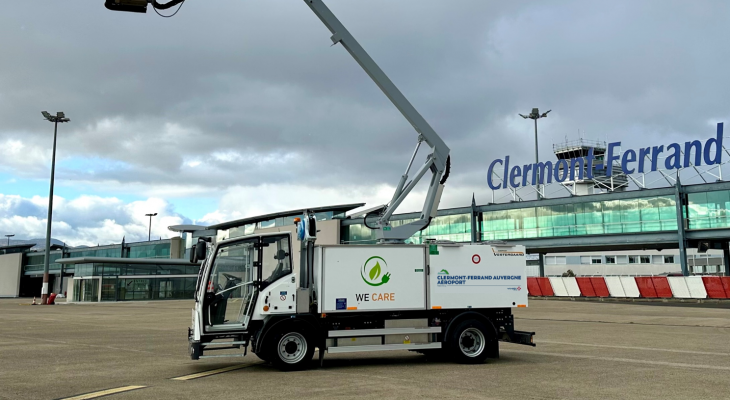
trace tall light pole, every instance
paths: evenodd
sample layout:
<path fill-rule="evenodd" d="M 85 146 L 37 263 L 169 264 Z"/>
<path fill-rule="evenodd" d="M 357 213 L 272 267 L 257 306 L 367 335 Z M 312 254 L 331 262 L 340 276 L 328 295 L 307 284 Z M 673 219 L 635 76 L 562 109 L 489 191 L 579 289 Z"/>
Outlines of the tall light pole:
<path fill-rule="evenodd" d="M 533 108 L 531 113 L 529 115 L 517 114 L 526 119 L 534 119 L 535 135 L 535 155 L 536 163 L 539 163 L 538 146 L 538 135 L 537 120 L 541 118 L 546 118 L 548 113 L 552 111 L 550 110 L 540 115 L 538 108 Z M 540 177 L 538 171 L 534 171 L 535 175 L 536 174 L 538 186 L 537 184 L 538 199 L 542 198 L 540 190 Z"/>
<path fill-rule="evenodd" d="M 7 245 L 10 246 L 10 238 L 16 236 L 13 234 L 5 234 L 7 235 L 3 235 L 8 238 L 7 241 Z"/>
<path fill-rule="evenodd" d="M 44 271 L 41 299 L 41 304 L 47 304 L 48 293 L 49 273 L 50 245 L 52 221 L 53 198 L 55 171 L 56 146 L 57 136 L 58 123 L 70 122 L 70 119 L 66 118 L 64 112 L 57 112 L 56 117 L 43 110 L 42 113 L 43 117 L 47 120 L 54 123 L 54 133 L 52 157 L 49 200 L 45 248 Z"/>
<path fill-rule="evenodd" d="M 154 213 L 150 214 L 146 214 L 144 215 L 149 217 L 149 228 L 148 237 L 148 241 L 151 241 L 151 221 L 153 216 L 157 216 L 159 214 L 157 213 Z"/>

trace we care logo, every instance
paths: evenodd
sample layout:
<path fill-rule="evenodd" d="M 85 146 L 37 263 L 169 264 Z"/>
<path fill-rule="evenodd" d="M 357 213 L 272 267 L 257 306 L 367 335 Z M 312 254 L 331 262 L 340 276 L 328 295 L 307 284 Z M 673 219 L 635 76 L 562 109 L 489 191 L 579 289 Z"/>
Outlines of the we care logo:
<path fill-rule="evenodd" d="M 373 256 L 366 261 L 361 269 L 361 276 L 364 282 L 369 285 L 374 287 L 381 286 L 389 282 L 391 274 L 388 271 L 388 266 L 386 261 L 382 258 L 377 256 Z"/>

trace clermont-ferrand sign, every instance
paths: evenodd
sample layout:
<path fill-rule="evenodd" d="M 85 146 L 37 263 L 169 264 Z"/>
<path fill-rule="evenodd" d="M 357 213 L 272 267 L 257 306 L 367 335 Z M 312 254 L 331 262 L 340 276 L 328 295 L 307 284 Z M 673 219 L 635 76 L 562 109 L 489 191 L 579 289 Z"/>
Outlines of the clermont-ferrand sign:
<path fill-rule="evenodd" d="M 531 164 L 510 166 L 510 156 L 495 160 L 490 164 L 487 177 L 488 186 L 494 190 L 549 183 L 571 181 L 586 179 L 593 179 L 595 171 L 605 171 L 605 176 L 610 177 L 617 173 L 629 174 L 654 172 L 661 168 L 668 170 L 676 170 L 690 166 L 717 165 L 722 163 L 723 139 L 723 123 L 718 123 L 716 137 L 708 139 L 704 144 L 698 140 L 685 142 L 683 147 L 678 143 L 643 148 L 637 150 L 629 149 L 619 155 L 618 149 L 622 142 L 609 142 L 605 155 L 605 160 L 596 160 L 593 147 L 586 156 L 572 159 L 560 159 L 555 163 L 548 161 Z M 498 168 L 502 170 L 503 182 L 495 184 L 492 173 Z M 659 165 L 661 155 L 667 155 L 663 166 Z M 616 171 L 615 161 L 620 161 L 620 172 Z"/>

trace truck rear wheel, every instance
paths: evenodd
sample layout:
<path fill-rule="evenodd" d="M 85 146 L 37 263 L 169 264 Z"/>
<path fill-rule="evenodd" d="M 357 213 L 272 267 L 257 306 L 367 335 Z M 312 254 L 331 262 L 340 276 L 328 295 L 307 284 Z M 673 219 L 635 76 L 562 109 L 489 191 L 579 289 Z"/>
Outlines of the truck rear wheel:
<path fill-rule="evenodd" d="M 265 354 L 265 359 L 272 362 L 275 366 L 282 370 L 287 371 L 299 370 L 304 369 L 311 360 L 314 353 L 314 347 L 305 330 L 298 326 L 289 326 L 291 327 L 278 330 L 267 341 L 267 348 Z"/>
<path fill-rule="evenodd" d="M 475 319 L 470 319 L 458 323 L 450 333 L 446 344 L 453 359 L 457 362 L 467 364 L 472 364 L 483 363 L 488 355 L 488 347 L 492 340 L 492 336 L 486 325 L 480 321 Z"/>

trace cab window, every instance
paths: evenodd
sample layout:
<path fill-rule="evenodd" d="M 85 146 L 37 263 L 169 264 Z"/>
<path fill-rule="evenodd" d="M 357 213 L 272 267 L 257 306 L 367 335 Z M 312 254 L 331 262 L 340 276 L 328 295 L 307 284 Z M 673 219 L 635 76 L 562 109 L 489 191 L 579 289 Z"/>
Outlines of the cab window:
<path fill-rule="evenodd" d="M 262 266 L 262 277 L 268 277 L 263 280 L 268 283 L 272 283 L 281 278 L 292 273 L 290 241 L 288 235 L 270 236 L 262 237 L 262 241 L 265 246 L 263 247 Z"/>

